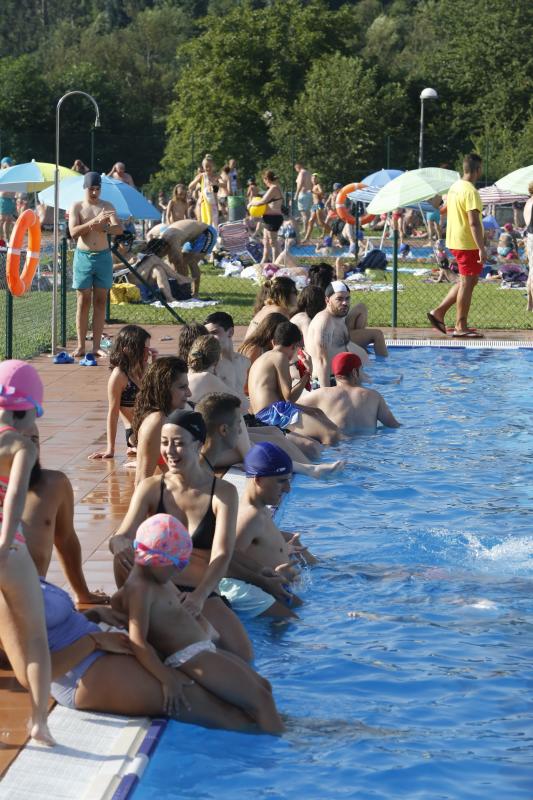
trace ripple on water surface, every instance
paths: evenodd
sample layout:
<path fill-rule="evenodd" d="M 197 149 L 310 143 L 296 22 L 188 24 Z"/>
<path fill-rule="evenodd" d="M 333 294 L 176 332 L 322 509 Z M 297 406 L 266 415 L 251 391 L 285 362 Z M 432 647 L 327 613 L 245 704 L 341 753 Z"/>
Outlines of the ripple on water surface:
<path fill-rule="evenodd" d="M 396 797 L 460 800 L 531 800 L 533 789 L 531 774 L 533 729 L 530 679 L 533 633 L 531 594 L 533 586 L 533 539 L 530 520 L 533 497 L 533 437 L 530 431 L 532 351 L 426 350 L 393 350 L 389 360 L 375 365 L 373 371 L 387 379 L 403 373 L 403 383 L 377 385 L 404 426 L 400 429 L 344 441 L 335 451 L 350 462 L 343 476 L 316 482 L 298 479 L 280 517 L 283 528 L 304 531 L 307 544 L 323 559 L 305 578 L 300 591 L 305 601 L 299 622 L 284 627 L 258 620 L 250 625 L 259 670 L 272 681 L 278 705 L 288 720 L 288 732 L 280 739 L 215 732 L 171 722 L 134 797 L 197 800 L 350 798 L 384 800 Z"/>

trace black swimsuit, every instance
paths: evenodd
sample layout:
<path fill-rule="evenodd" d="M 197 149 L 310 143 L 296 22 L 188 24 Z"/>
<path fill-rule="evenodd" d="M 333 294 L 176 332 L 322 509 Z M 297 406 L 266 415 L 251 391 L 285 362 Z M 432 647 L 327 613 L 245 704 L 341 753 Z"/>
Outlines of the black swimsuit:
<path fill-rule="evenodd" d="M 278 232 L 281 227 L 283 223 L 283 214 L 280 212 L 267 212 L 262 217 L 264 225 L 267 230 L 271 232 Z M 279 200 L 283 200 L 281 193 L 279 198 L 273 198 L 268 202 L 274 202 Z"/>
<path fill-rule="evenodd" d="M 126 386 L 121 393 L 120 406 L 126 408 L 133 408 L 137 394 L 140 390 L 138 385 L 133 382 L 131 378 L 127 375 L 128 381 Z M 133 432 L 131 427 L 126 427 L 125 432 L 126 442 L 127 446 L 131 446 L 130 438 Z"/>
<path fill-rule="evenodd" d="M 200 522 L 191 537 L 194 549 L 207 550 L 211 550 L 214 538 L 216 526 L 216 517 L 212 508 L 212 504 L 216 481 L 216 476 L 214 476 L 211 491 L 209 506 Z M 165 485 L 165 476 L 163 475 L 161 479 L 160 497 L 156 513 L 168 513 L 165 509 L 163 496 Z"/>
<path fill-rule="evenodd" d="M 213 476 L 209 506 L 200 522 L 191 537 L 193 544 L 193 548 L 205 550 L 211 550 L 214 538 L 216 523 L 216 517 L 212 508 L 212 504 L 217 476 Z M 161 479 L 160 497 L 156 513 L 167 513 L 164 504 L 163 496 L 165 485 L 165 476 L 163 475 Z M 214 591 L 209 594 L 208 600 L 215 597 L 220 599 L 227 606 L 231 608 L 230 602 L 224 597 Z M 176 584 L 177 588 L 183 592 L 191 592 L 195 591 L 196 587 L 188 585 Z"/>
<path fill-rule="evenodd" d="M 134 405 L 136 397 L 139 391 L 139 387 L 133 382 L 128 375 L 128 382 L 121 394 L 120 405 L 122 407 L 132 408 Z"/>

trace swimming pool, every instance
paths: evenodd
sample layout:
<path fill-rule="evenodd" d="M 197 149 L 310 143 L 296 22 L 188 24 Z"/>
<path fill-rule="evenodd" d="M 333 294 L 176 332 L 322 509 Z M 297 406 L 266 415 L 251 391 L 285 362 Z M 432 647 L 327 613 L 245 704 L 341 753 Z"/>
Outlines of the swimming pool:
<path fill-rule="evenodd" d="M 404 428 L 351 439 L 338 448 L 351 462 L 341 478 L 324 481 L 297 480 L 279 518 L 284 527 L 307 532 L 306 540 L 323 561 L 310 574 L 300 621 L 284 627 L 261 621 L 250 625 L 259 670 L 272 681 L 279 708 L 288 718 L 288 732 L 281 738 L 247 736 L 170 723 L 133 797 L 208 800 L 369 798 L 383 800 L 396 797 L 465 800 L 531 799 L 533 792 L 531 773 L 533 728 L 531 699 L 533 548 L 530 511 L 533 499 L 533 436 L 531 432 L 533 350 L 421 349 L 393 349 L 389 360 L 376 365 L 372 371 L 391 378 L 403 373 L 403 383 L 379 386 Z"/>

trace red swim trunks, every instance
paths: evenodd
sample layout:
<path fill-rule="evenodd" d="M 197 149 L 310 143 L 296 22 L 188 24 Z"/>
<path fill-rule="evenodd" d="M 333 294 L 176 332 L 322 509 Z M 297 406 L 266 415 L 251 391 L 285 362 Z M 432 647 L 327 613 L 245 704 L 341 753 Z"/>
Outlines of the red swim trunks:
<path fill-rule="evenodd" d="M 478 276 L 481 274 L 483 267 L 479 260 L 479 252 L 477 249 L 473 250 L 456 250 L 452 249 L 451 251 L 457 261 L 459 274 L 467 276 Z"/>

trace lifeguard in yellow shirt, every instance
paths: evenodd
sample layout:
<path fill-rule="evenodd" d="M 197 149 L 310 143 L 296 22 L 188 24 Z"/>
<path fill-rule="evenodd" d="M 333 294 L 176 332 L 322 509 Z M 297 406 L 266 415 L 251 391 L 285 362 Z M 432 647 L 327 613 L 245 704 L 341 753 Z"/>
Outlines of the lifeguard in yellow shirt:
<path fill-rule="evenodd" d="M 483 268 L 486 258 L 483 231 L 481 220 L 482 202 L 475 185 L 482 173 L 482 162 L 480 156 L 476 154 L 466 155 L 463 161 L 463 176 L 450 187 L 447 196 L 447 220 L 446 245 L 451 251 L 457 261 L 460 279 L 450 290 L 439 306 L 427 314 L 428 319 L 434 328 L 445 334 L 449 332 L 445 324 L 445 315 L 452 306 L 456 304 L 456 317 L 455 328 L 450 331 L 455 338 L 482 338 L 482 334 L 475 329 L 468 327 L 468 318 L 473 292 Z"/>

